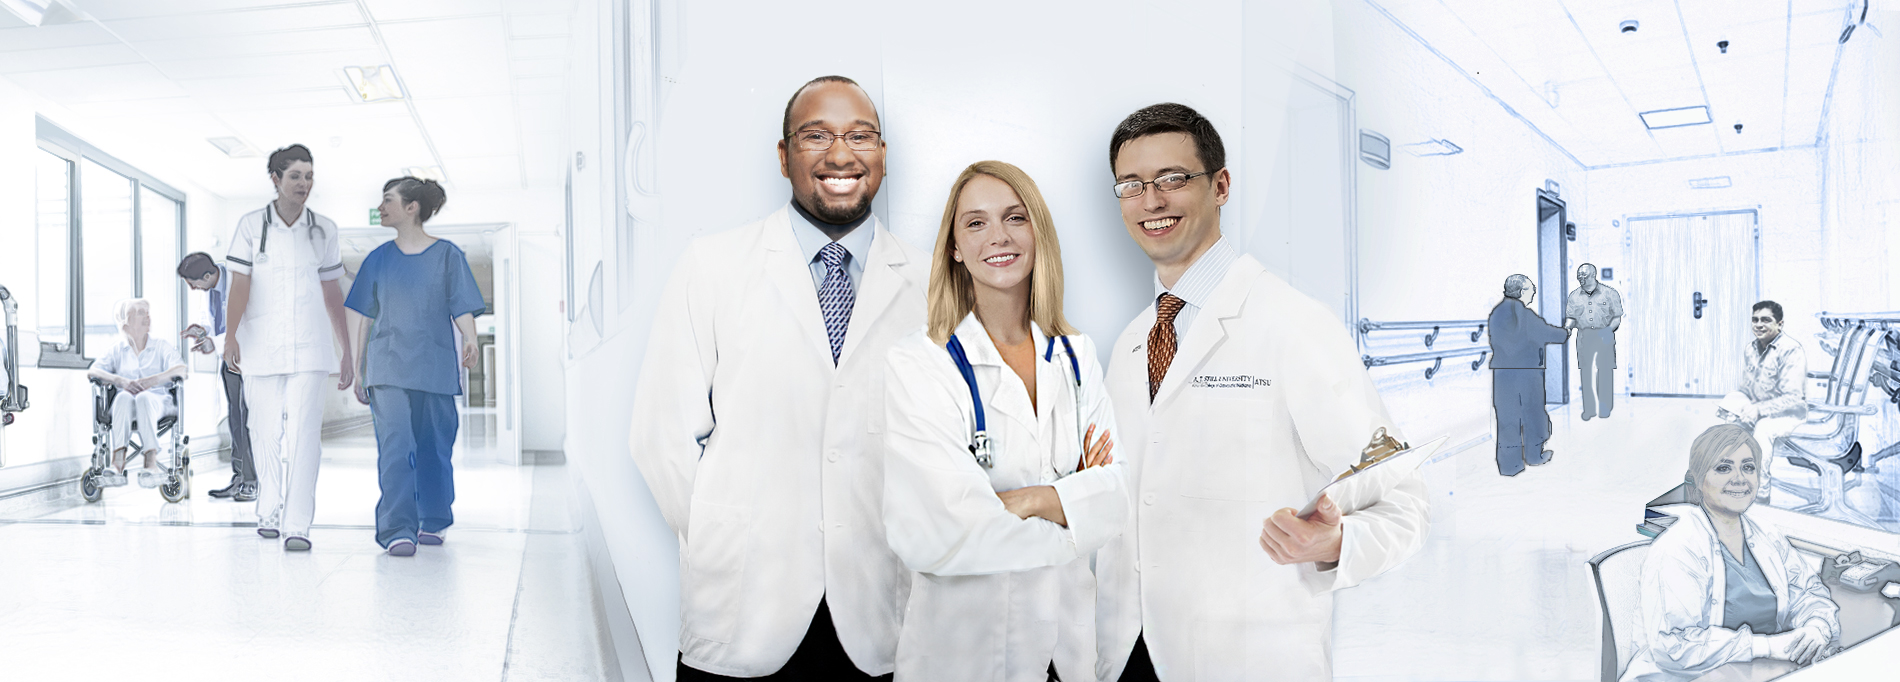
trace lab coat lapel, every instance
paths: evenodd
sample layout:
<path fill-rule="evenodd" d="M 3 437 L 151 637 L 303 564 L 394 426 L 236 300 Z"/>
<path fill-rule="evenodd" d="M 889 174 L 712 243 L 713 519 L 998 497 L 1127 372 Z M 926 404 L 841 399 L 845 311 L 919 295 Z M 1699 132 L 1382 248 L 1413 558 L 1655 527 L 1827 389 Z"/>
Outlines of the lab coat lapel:
<path fill-rule="evenodd" d="M 1248 292 L 1263 267 L 1249 255 L 1242 255 L 1231 264 L 1221 282 L 1210 297 L 1206 306 L 1196 314 L 1192 327 L 1180 338 L 1178 348 L 1153 402 L 1153 407 L 1159 408 L 1175 395 L 1213 351 L 1226 339 L 1225 320 L 1239 316 Z"/>
<path fill-rule="evenodd" d="M 1761 528 L 1750 519 L 1743 515 L 1743 522 L 1745 526 L 1745 548 L 1753 557 L 1761 569 L 1775 597 L 1778 617 L 1778 621 L 1785 617 L 1790 597 L 1782 557 L 1777 551 L 1780 539 L 1771 540 L 1763 534 Z M 1791 624 L 1781 621 L 1779 625 L 1786 627 Z"/>
<path fill-rule="evenodd" d="M 840 365 L 854 356 L 854 352 L 869 332 L 871 326 L 904 288 L 915 285 L 903 276 L 902 268 L 909 259 L 895 242 L 896 237 L 882 226 L 874 214 L 869 220 L 870 226 L 874 231 L 870 251 L 865 262 L 860 290 L 856 294 L 853 309 L 840 355 Z"/>
<path fill-rule="evenodd" d="M 989 368 L 988 372 L 996 374 L 996 388 L 985 408 L 989 414 L 1003 416 L 1018 422 L 1030 433 L 1036 433 L 1036 419 L 1033 408 L 1027 401 L 1026 393 L 1019 390 L 1006 390 L 1015 372 L 1004 361 L 982 325 L 972 313 L 968 313 L 955 332 L 973 368 Z M 988 427 L 991 432 L 997 431 L 993 423 Z"/>
<path fill-rule="evenodd" d="M 762 241 L 767 251 L 766 264 L 767 275 L 775 284 L 797 322 L 797 326 L 810 345 L 826 362 L 830 362 L 830 343 L 825 328 L 816 290 L 812 282 L 809 263 L 803 259 L 789 220 L 789 204 L 766 218 Z"/>

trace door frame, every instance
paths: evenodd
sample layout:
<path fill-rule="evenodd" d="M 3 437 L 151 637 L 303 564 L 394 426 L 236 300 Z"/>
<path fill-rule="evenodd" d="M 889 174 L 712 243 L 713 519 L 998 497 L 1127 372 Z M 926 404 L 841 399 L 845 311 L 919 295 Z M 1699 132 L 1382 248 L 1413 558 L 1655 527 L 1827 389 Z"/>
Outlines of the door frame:
<path fill-rule="evenodd" d="M 1752 276 L 1754 291 L 1758 301 L 1762 291 L 1762 264 L 1760 204 L 1750 207 L 1720 208 L 1685 211 L 1662 211 L 1625 214 L 1620 221 L 1623 228 L 1625 245 L 1633 244 L 1633 223 L 1642 220 L 1660 220 L 1728 215 L 1749 214 L 1753 218 L 1750 237 L 1755 258 Z M 1637 392 L 1631 391 L 1629 397 L 1721 398 L 1724 394 L 1702 394 Z M 1625 368 L 1625 386 L 1633 386 L 1635 364 L 1631 364 Z"/>
<path fill-rule="evenodd" d="M 1555 254 L 1558 277 L 1555 282 L 1545 281 L 1544 287 L 1555 287 L 1545 289 L 1540 309 L 1557 311 L 1558 323 L 1562 324 L 1569 272 L 1567 226 L 1567 204 L 1559 195 L 1544 188 L 1536 188 L 1536 210 L 1540 216 L 1535 224 L 1539 230 L 1537 242 L 1538 250 L 1537 279 L 1545 279 L 1543 269 L 1547 261 L 1542 232 L 1544 203 L 1549 203 L 1556 208 L 1557 233 Z M 1570 338 L 1566 339 L 1563 343 L 1544 345 L 1546 381 L 1545 406 L 1569 404 L 1570 400 Z M 1555 363 L 1556 367 L 1552 367 L 1550 348 L 1557 345 Z M 1538 315 L 1547 322 L 1551 319 L 1542 311 Z M 1559 388 L 1551 390 L 1553 384 Z"/>

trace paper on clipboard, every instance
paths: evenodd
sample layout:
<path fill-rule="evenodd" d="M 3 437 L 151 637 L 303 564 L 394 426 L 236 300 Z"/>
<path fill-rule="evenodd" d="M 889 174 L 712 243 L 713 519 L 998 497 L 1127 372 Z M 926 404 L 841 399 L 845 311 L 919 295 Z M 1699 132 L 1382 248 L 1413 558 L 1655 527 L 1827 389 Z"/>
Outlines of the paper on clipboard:
<path fill-rule="evenodd" d="M 1297 516 L 1302 519 L 1310 517 L 1314 512 L 1321 496 L 1329 496 L 1344 514 L 1373 505 L 1391 488 L 1431 457 L 1449 437 L 1442 436 L 1423 445 L 1405 450 L 1387 457 L 1368 467 L 1330 483 L 1298 512 Z"/>

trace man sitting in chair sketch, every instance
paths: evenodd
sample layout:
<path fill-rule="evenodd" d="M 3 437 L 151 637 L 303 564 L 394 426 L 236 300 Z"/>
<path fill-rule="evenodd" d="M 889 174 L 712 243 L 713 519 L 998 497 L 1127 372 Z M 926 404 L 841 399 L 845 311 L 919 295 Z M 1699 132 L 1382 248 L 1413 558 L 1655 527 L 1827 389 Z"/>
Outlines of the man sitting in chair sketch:
<path fill-rule="evenodd" d="M 1757 501 L 1767 503 L 1771 480 L 1769 467 L 1776 440 L 1784 437 L 1805 422 L 1808 411 L 1805 393 L 1807 365 L 1803 349 L 1797 340 L 1782 333 L 1783 307 L 1770 299 L 1755 303 L 1751 311 L 1752 330 L 1757 340 L 1744 351 L 1744 369 L 1740 389 L 1725 396 L 1717 406 L 1717 416 L 1750 429 L 1765 455 L 1761 469 L 1762 483 L 1758 490 Z"/>
<path fill-rule="evenodd" d="M 123 336 L 114 347 L 94 363 L 88 372 L 89 377 L 110 383 L 120 389 L 110 406 L 113 467 L 101 480 L 107 486 L 125 485 L 124 468 L 130 428 L 137 421 L 145 467 L 138 478 L 142 487 L 154 487 L 164 480 L 163 471 L 157 463 L 157 423 L 160 418 L 177 410 L 163 386 L 186 375 L 186 366 L 171 344 L 150 334 L 151 319 L 148 301 L 135 298 L 122 302 L 116 310 Z"/>

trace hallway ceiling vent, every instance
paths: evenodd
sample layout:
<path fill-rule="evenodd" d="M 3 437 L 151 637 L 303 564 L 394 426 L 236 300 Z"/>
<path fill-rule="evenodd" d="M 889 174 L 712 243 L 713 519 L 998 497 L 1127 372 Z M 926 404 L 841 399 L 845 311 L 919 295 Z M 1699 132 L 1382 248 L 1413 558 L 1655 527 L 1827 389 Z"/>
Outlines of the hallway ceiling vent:
<path fill-rule="evenodd" d="M 1405 151 L 1414 156 L 1445 156 L 1458 154 L 1465 150 L 1455 144 L 1443 139 L 1433 139 L 1425 142 L 1402 145 Z"/>
<path fill-rule="evenodd" d="M 1732 182 L 1730 176 L 1716 176 L 1710 177 L 1692 179 L 1687 182 L 1692 189 L 1710 189 L 1727 188 L 1732 186 Z"/>
<path fill-rule="evenodd" d="M 1390 169 L 1391 145 L 1389 139 L 1383 135 L 1372 131 L 1360 129 L 1360 156 L 1367 164 L 1379 169 Z"/>
<path fill-rule="evenodd" d="M 1707 106 L 1694 106 L 1681 108 L 1643 112 L 1639 114 L 1647 128 L 1651 130 L 1705 124 L 1712 122 Z"/>
<path fill-rule="evenodd" d="M 238 137 L 219 137 L 207 138 L 207 142 L 216 147 L 230 158 L 251 158 L 261 156 L 257 150 Z"/>

